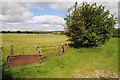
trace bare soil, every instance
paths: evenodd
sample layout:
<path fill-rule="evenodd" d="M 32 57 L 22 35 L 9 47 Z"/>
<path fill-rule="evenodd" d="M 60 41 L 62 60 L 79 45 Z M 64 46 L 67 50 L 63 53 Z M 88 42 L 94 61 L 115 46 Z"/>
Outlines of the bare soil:
<path fill-rule="evenodd" d="M 12 67 L 24 65 L 35 63 L 40 62 L 42 59 L 42 55 L 34 54 L 32 55 L 18 55 L 12 56 L 8 56 L 6 60 L 5 67 Z"/>

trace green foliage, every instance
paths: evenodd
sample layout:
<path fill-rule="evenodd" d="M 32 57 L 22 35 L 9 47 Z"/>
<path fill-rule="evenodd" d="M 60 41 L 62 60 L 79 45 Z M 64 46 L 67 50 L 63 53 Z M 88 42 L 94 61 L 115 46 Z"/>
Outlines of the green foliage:
<path fill-rule="evenodd" d="M 97 4 L 95 3 L 91 5 L 85 2 L 82 3 L 80 7 L 77 3 L 77 1 L 74 6 L 71 8 L 69 8 L 68 12 L 65 19 L 66 21 L 67 28 L 66 29 L 66 34 L 69 38 L 68 40 L 72 42 L 74 47 L 87 47 L 100 46 L 105 43 L 106 43 L 107 39 L 108 41 L 112 35 L 113 30 L 115 23 L 116 25 L 116 20 L 114 19 L 114 15 L 109 13 L 109 11 L 104 9 L 106 8 L 105 7 L 101 5 L 99 6 L 95 5 Z"/>
<path fill-rule="evenodd" d="M 120 28 L 116 28 L 118 29 L 114 29 L 113 34 L 113 36 L 111 37 L 120 38 Z"/>

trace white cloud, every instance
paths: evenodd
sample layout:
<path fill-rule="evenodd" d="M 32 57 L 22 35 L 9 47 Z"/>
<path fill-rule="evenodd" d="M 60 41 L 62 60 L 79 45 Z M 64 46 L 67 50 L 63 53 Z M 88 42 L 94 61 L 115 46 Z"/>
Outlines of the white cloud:
<path fill-rule="evenodd" d="M 64 29 L 64 27 L 60 25 L 46 24 L 21 24 L 23 25 L 15 24 L 4 24 L 4 27 L 1 29 L 4 31 L 19 31 L 17 30 L 25 31 L 63 31 Z M 34 26 L 34 27 L 33 28 L 33 26 Z"/>
<path fill-rule="evenodd" d="M 43 24 L 43 26 L 45 26 L 49 27 L 51 25 L 47 24 Z"/>
<path fill-rule="evenodd" d="M 1 14 L 0 16 L 2 20 L 2 21 L 11 22 L 23 22 L 29 19 L 34 15 L 32 14 L 34 13 L 30 12 L 30 8 L 33 7 L 40 8 L 40 9 L 46 6 L 47 6 L 52 9 L 57 10 L 67 11 L 69 7 L 70 7 L 75 3 L 73 2 L 6 2 L 2 3 L 2 8 L 0 5 L 0 10 L 2 10 L 2 13 L 0 13 Z M 105 5 L 107 10 L 108 8 L 112 13 L 117 12 L 118 7 L 117 6 L 118 3 L 116 2 L 96 2 L 99 4 Z"/>
<path fill-rule="evenodd" d="M 74 3 L 72 2 L 53 2 L 52 4 L 52 2 L 48 5 L 49 7 L 49 8 L 57 10 L 67 11 L 69 7 L 73 6 Z"/>
<path fill-rule="evenodd" d="M 48 24 L 53 24 L 64 25 L 65 23 L 63 18 L 58 16 L 48 15 L 44 15 L 42 16 L 34 16 L 32 20 L 33 23 Z"/>
<path fill-rule="evenodd" d="M 28 10 L 28 6 L 26 7 L 24 6 L 20 3 L 2 3 L 2 7 L 0 7 L 0 11 L 1 9 L 2 11 L 0 14 L 1 19 L 0 20 L 4 22 L 25 22 L 30 18 L 31 18 L 33 14 Z"/>
<path fill-rule="evenodd" d="M 81 2 L 85 1 L 90 2 L 118 2 L 120 0 L 2 0 L 2 2 L 77 2 L 75 1 Z"/>

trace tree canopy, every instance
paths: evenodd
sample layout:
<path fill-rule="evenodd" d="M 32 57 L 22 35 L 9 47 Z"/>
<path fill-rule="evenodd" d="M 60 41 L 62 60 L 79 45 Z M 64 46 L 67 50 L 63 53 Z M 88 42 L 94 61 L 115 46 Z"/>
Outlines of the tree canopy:
<path fill-rule="evenodd" d="M 105 10 L 105 6 L 99 5 L 99 7 L 96 3 L 92 4 L 88 4 L 87 2 L 84 2 L 80 5 L 76 4 L 78 3 L 76 2 L 73 7 L 72 7 L 68 9 L 68 13 L 66 14 L 66 18 L 64 18 L 66 22 L 66 29 L 65 34 L 70 38 L 67 40 L 71 41 L 74 47 L 86 47 L 101 46 L 101 45 L 106 43 L 106 41 L 108 41 L 112 35 L 113 30 L 116 23 L 116 21 L 113 14 L 112 13 L 111 15 L 109 10 Z"/>

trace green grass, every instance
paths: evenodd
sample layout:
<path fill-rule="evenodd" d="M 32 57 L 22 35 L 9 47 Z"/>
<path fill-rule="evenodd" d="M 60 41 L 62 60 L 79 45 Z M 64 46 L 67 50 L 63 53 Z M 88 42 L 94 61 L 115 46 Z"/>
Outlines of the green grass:
<path fill-rule="evenodd" d="M 112 73 L 117 73 L 118 71 L 118 39 L 116 38 L 112 38 L 111 40 L 104 45 L 100 47 L 92 48 L 83 48 L 77 49 L 68 47 L 65 51 L 65 54 L 61 56 L 56 55 L 59 53 L 56 51 L 47 52 L 41 53 L 47 57 L 43 62 L 38 64 L 34 64 L 26 66 L 17 67 L 12 69 L 6 69 L 5 71 L 9 72 L 12 77 L 15 78 L 72 78 L 85 77 L 91 75 L 93 71 L 93 73 L 97 70 L 103 70 L 105 71 L 104 76 L 107 72 Z M 58 45 L 62 43 L 63 41 L 65 44 L 67 37 L 63 35 L 45 34 L 3 34 L 3 48 L 4 46 L 3 61 L 4 61 L 6 56 L 9 55 L 9 46 L 10 44 L 14 44 L 16 48 L 16 52 L 14 53 L 18 54 L 23 53 L 21 49 L 22 49 L 26 50 L 24 52 L 25 54 L 30 53 L 30 54 L 35 52 L 35 51 L 34 47 L 38 45 L 42 46 L 45 45 Z"/>
<path fill-rule="evenodd" d="M 19 54 L 17 55 L 22 54 L 24 54 L 22 53 L 27 54 L 35 54 L 36 52 L 36 47 L 39 46 L 43 46 L 60 45 L 61 43 L 65 43 L 67 39 L 66 36 L 61 35 L 49 34 L 2 34 L 2 41 L 3 49 L 3 53 L 2 58 L 3 56 L 2 61 L 4 62 L 6 58 L 10 53 L 10 45 L 11 45 L 13 44 L 15 48 L 15 53 L 13 54 Z"/>

